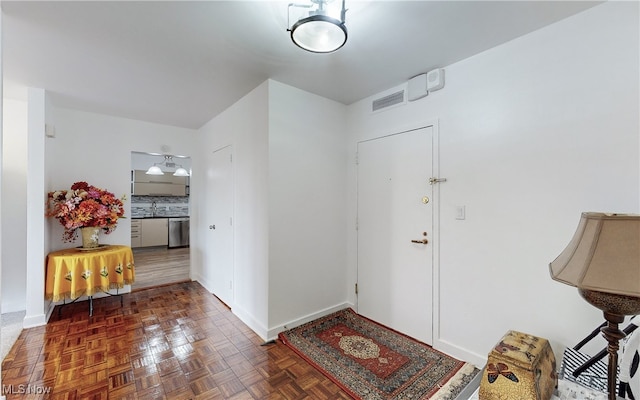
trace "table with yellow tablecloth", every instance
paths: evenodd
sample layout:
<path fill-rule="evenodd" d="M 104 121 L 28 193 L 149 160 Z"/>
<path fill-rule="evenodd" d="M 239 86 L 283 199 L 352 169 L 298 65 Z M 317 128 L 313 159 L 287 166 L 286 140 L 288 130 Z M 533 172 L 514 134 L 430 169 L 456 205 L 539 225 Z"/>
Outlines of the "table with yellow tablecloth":
<path fill-rule="evenodd" d="M 72 248 L 52 252 L 47 256 L 46 267 L 46 275 L 45 298 L 55 301 L 70 299 L 74 300 L 84 295 L 91 299 L 95 294 L 102 292 L 106 293 L 111 289 L 118 289 L 131 284 L 135 281 L 135 269 L 132 249 L 128 246 L 120 245 L 105 245 L 95 250 L 87 250 L 80 248 Z"/>

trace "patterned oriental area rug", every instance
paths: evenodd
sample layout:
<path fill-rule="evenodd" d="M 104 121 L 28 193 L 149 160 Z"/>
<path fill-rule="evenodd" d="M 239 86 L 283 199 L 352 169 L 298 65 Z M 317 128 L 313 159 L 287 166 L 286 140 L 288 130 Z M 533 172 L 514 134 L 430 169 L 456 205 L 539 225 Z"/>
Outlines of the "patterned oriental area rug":
<path fill-rule="evenodd" d="M 345 309 L 279 334 L 280 340 L 355 398 L 371 400 L 406 399 L 418 400 L 433 399 L 444 400 L 454 399 L 473 379 L 480 371 L 472 365 L 455 359 L 437 351 L 431 347 L 357 314 L 351 309 Z"/>

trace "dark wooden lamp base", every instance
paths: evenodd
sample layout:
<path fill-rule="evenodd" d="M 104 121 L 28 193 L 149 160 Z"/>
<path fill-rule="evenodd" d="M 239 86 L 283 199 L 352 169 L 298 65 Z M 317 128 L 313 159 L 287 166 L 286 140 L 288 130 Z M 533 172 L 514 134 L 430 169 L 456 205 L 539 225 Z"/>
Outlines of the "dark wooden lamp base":
<path fill-rule="evenodd" d="M 640 297 L 631 296 L 608 293 L 584 289 L 578 289 L 581 296 L 589 303 L 595 307 L 603 311 L 604 317 L 607 322 L 607 326 L 601 328 L 602 335 L 608 341 L 608 390 L 609 400 L 616 400 L 616 388 L 618 359 L 619 341 L 626 336 L 624 332 L 619 329 L 619 325 L 623 322 L 626 315 L 635 315 L 640 314 Z"/>

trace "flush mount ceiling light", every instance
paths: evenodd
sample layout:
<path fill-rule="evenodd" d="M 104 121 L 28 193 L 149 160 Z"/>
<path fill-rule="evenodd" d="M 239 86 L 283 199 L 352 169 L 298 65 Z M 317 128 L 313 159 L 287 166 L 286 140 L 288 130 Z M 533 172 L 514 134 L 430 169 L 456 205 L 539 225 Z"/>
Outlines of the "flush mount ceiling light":
<path fill-rule="evenodd" d="M 292 26 L 288 23 L 289 28 L 287 29 L 291 34 L 291 39 L 296 45 L 305 50 L 316 53 L 328 53 L 336 51 L 346 43 L 347 39 L 347 30 L 345 25 L 345 0 L 342 1 L 342 8 L 339 20 L 327 15 L 326 4 L 332 0 L 311 0 L 312 5 L 296 4 L 290 3 L 288 12 L 290 15 L 291 7 L 310 8 L 317 6 L 317 8 L 308 12 L 308 16 L 300 19 Z"/>
<path fill-rule="evenodd" d="M 159 163 L 154 163 L 146 172 L 146 174 L 153 175 L 164 175 L 164 173 L 160 167 L 160 166 L 164 166 L 169 168 L 173 168 L 178 167 L 173 174 L 175 176 L 180 176 L 184 177 L 189 176 L 188 172 L 182 165 L 176 164 L 173 160 L 173 156 L 168 155 L 164 155 L 164 161 Z"/>

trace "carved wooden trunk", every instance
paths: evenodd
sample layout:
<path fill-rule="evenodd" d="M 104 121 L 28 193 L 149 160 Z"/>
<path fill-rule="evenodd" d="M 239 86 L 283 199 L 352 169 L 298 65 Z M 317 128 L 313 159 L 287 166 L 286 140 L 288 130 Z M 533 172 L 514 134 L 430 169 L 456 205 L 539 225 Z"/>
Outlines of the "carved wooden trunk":
<path fill-rule="evenodd" d="M 509 331 L 489 354 L 487 364 L 483 372 L 479 393 L 479 400 L 549 400 L 557 384 L 556 360 L 549 343 L 546 339 L 515 331 Z"/>

